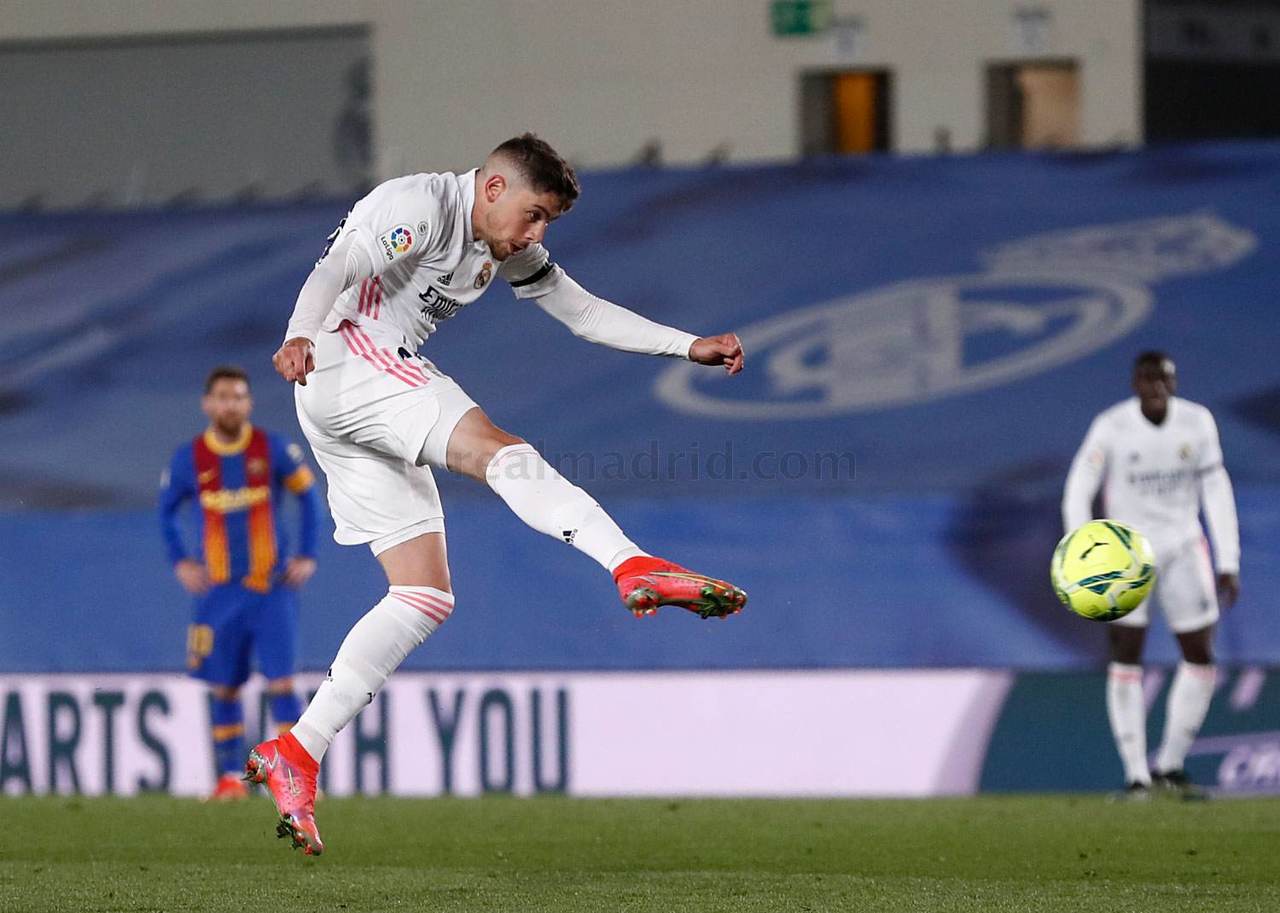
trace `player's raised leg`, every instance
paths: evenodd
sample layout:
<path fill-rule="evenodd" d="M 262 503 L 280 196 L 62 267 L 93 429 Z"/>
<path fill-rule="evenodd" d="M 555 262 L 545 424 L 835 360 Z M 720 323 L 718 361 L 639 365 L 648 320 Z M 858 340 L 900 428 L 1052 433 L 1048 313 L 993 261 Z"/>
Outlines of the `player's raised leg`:
<path fill-rule="evenodd" d="M 445 463 L 450 470 L 486 482 L 529 527 L 570 544 L 593 559 L 613 575 L 623 601 L 637 616 L 652 614 L 662 605 L 676 605 L 705 617 L 723 617 L 740 611 L 748 598 L 743 590 L 727 582 L 694 573 L 665 560 L 648 555 L 631 541 L 602 507 L 583 490 L 567 481 L 530 444 L 496 427 L 478 407 L 464 414 L 448 439 Z M 428 437 L 423 458 L 438 465 L 439 454 L 429 451 L 433 443 Z"/>
<path fill-rule="evenodd" d="M 372 546 L 390 581 L 387 594 L 352 627 L 341 645 L 325 679 L 299 720 L 288 733 L 254 747 L 246 767 L 248 779 L 267 785 L 281 818 L 278 833 L 312 856 L 324 851 L 313 811 L 319 765 L 335 736 L 364 708 L 409 653 L 440 627 L 453 611 L 444 533 L 427 533 L 379 550 L 378 542 Z"/>

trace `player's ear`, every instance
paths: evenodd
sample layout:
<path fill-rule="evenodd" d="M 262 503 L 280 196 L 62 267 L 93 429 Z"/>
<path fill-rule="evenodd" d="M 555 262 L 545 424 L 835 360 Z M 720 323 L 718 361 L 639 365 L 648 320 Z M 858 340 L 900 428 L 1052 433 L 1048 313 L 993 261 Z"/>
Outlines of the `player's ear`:
<path fill-rule="evenodd" d="M 508 187 L 506 176 L 499 172 L 494 172 L 485 182 L 483 187 L 486 199 L 490 204 L 495 203 Z"/>

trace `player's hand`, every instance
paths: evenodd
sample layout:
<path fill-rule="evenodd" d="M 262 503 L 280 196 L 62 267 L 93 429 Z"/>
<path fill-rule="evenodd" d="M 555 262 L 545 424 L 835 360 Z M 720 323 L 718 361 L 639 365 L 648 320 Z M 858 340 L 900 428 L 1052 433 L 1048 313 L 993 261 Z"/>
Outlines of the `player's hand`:
<path fill-rule="evenodd" d="M 1239 573 L 1218 573 L 1217 578 L 1217 588 L 1222 608 L 1230 608 L 1237 601 L 1240 590 Z"/>
<path fill-rule="evenodd" d="M 306 386 L 306 375 L 315 370 L 314 346 L 311 340 L 301 337 L 296 337 L 288 340 L 277 350 L 272 359 L 276 371 L 287 381 L 295 381 L 301 385 Z"/>
<path fill-rule="evenodd" d="M 729 374 L 738 374 L 744 367 L 744 356 L 741 343 L 737 335 L 732 332 L 720 335 L 700 338 L 691 345 L 689 352 L 690 360 L 703 365 L 723 365 Z"/>
<path fill-rule="evenodd" d="M 315 560 L 307 557 L 296 556 L 289 559 L 286 564 L 283 576 L 284 581 L 290 588 L 300 588 L 308 582 L 316 571 L 317 564 Z"/>
<path fill-rule="evenodd" d="M 193 595 L 203 595 L 208 591 L 210 583 L 207 571 L 204 564 L 193 559 L 187 558 L 178 561 L 174 566 L 174 573 L 180 583 L 187 592 Z"/>

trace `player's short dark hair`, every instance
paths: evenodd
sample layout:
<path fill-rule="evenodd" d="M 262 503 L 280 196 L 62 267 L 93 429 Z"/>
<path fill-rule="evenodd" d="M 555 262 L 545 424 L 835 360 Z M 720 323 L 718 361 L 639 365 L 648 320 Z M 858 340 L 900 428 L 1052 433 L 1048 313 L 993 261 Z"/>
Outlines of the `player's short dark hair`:
<path fill-rule="evenodd" d="M 500 155 L 512 163 L 536 192 L 553 194 L 560 199 L 563 211 L 569 210 L 580 194 L 580 186 L 573 168 L 546 142 L 531 132 L 527 132 L 504 142 L 494 149 L 492 155 Z"/>
<path fill-rule="evenodd" d="M 216 382 L 221 379 L 242 380 L 249 386 L 249 377 L 245 370 L 236 365 L 221 365 L 214 368 L 209 374 L 205 382 L 204 391 L 206 395 L 211 393 Z"/>
<path fill-rule="evenodd" d="M 1172 357 L 1160 350 L 1146 350 L 1139 353 L 1135 358 L 1133 367 L 1136 372 L 1147 366 L 1153 366 L 1163 369 L 1166 362 L 1171 368 L 1174 364 Z"/>

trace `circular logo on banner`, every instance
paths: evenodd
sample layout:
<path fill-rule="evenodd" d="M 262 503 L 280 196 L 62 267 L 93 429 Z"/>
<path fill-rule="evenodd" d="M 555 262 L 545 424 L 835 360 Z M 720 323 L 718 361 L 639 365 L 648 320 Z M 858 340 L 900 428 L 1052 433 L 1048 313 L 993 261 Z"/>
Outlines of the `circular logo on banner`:
<path fill-rule="evenodd" d="M 1098 350 L 1138 326 L 1150 312 L 1153 294 L 1140 283 L 1090 276 L 1002 273 L 910 280 L 771 318 L 739 332 L 752 371 L 732 379 L 690 363 L 675 364 L 658 378 L 656 391 L 659 398 L 680 411 L 701 415 L 752 420 L 813 419 L 922 402 L 1013 382 Z"/>

